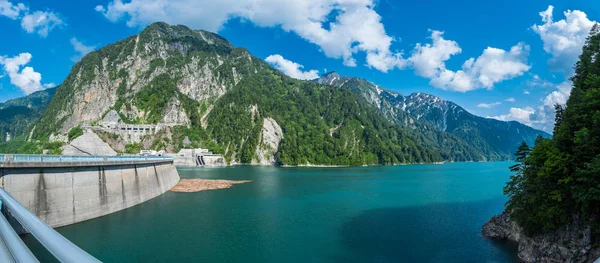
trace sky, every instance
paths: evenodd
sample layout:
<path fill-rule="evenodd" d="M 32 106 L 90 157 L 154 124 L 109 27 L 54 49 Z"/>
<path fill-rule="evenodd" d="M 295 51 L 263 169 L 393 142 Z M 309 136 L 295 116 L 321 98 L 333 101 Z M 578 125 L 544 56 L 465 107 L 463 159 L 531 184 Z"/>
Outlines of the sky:
<path fill-rule="evenodd" d="M 289 76 L 301 79 L 313 79 L 327 72 L 335 71 L 342 75 L 364 78 L 385 88 L 407 95 L 416 92 L 428 93 L 456 103 L 477 115 L 504 120 L 516 120 L 536 128 L 551 132 L 554 120 L 552 105 L 565 103 L 569 96 L 574 65 L 592 25 L 600 19 L 600 1 L 584 0 L 559 1 L 523 0 L 488 1 L 472 0 L 447 1 L 443 0 L 402 1 L 398 0 L 100 0 L 72 1 L 37 0 L 33 1 L 0 0 L 0 102 L 60 84 L 68 75 L 73 65 L 89 52 L 138 33 L 151 22 L 161 21 L 219 33 L 237 47 L 245 47 L 255 56 L 263 59 Z"/>

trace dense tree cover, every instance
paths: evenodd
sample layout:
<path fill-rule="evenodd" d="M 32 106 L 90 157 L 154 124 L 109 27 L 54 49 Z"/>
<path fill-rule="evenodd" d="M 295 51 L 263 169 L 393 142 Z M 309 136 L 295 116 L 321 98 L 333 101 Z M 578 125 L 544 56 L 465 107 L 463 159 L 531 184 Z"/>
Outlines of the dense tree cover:
<path fill-rule="evenodd" d="M 565 109 L 562 105 L 556 107 L 556 125 L 554 139 L 538 138 L 532 150 L 523 144 L 517 153 L 518 164 L 510 168 L 515 174 L 505 188 L 505 193 L 510 197 L 506 207 L 511 213 L 511 217 L 519 223 L 530 234 L 553 230 L 568 223 L 576 215 L 581 215 L 596 231 L 600 231 L 600 89 L 600 34 L 600 27 L 596 24 L 587 40 L 575 69 L 575 74 L 572 78 L 573 88 Z"/>
<path fill-rule="evenodd" d="M 64 143 L 60 142 L 36 141 L 27 141 L 26 136 L 22 135 L 9 142 L 0 142 L 0 154 L 42 154 L 44 150 L 48 150 L 47 154 L 61 154 Z"/>
<path fill-rule="evenodd" d="M 0 103 L 0 141 L 4 142 L 7 131 L 14 138 L 26 133 L 31 125 L 37 123 L 46 109 L 50 101 L 56 90 L 55 88 L 48 89 L 36 92 L 24 97 L 7 101 L 3 103 Z"/>
<path fill-rule="evenodd" d="M 125 146 L 125 153 L 130 154 L 139 154 L 142 148 L 142 146 L 138 143 L 127 143 Z"/>
<path fill-rule="evenodd" d="M 349 90 L 365 101 L 377 107 L 387 119 L 401 126 L 413 129 L 432 145 L 440 145 L 440 149 L 451 149 L 447 160 L 461 161 L 476 160 L 509 160 L 523 139 L 532 145 L 539 134 L 545 137 L 550 137 L 550 135 L 517 122 L 507 122 L 476 116 L 450 101 L 445 101 L 437 97 L 423 93 L 416 93 L 406 96 L 384 89 L 373 83 L 356 77 L 343 77 L 333 71 L 314 81 L 324 84 L 336 86 Z"/>
<path fill-rule="evenodd" d="M 68 135 L 68 140 L 71 141 L 77 138 L 82 135 L 83 135 L 83 129 L 79 126 L 75 126 L 77 127 L 74 127 L 68 132 L 67 137 Z"/>
<path fill-rule="evenodd" d="M 361 101 L 349 91 L 334 87 L 290 78 L 267 66 L 262 66 L 261 72 L 243 80 L 235 87 L 217 101 L 208 118 L 208 132 L 215 141 L 225 149 L 227 157 L 237 158 L 239 162 L 248 163 L 252 161 L 258 144 L 264 118 L 269 117 L 275 119 L 282 129 L 284 134 L 277 156 L 280 163 L 289 165 L 306 164 L 330 164 L 353 165 L 433 162 L 442 160 L 440 153 L 433 147 L 410 135 L 407 131 L 396 126 L 389 122 L 371 106 Z"/>

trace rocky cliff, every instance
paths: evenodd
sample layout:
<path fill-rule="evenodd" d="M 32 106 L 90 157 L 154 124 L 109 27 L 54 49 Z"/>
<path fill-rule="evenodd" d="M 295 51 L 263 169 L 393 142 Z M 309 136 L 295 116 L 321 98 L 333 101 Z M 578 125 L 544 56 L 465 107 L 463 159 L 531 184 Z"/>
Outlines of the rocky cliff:
<path fill-rule="evenodd" d="M 116 110 L 127 123 L 146 123 L 175 122 L 175 124 L 188 125 L 193 117 L 199 114 L 197 106 L 202 103 L 211 104 L 247 75 L 255 73 L 252 63 L 253 58 L 246 50 L 234 48 L 229 42 L 215 34 L 199 30 L 192 30 L 184 26 L 173 26 L 163 23 L 154 23 L 136 35 L 88 54 L 76 64 L 50 104 L 41 121 L 44 127 L 36 130 L 36 136 L 47 136 L 53 133 L 63 133 L 78 125 L 99 121 L 109 110 Z"/>
<path fill-rule="evenodd" d="M 521 260 L 528 263 L 539 262 L 554 262 L 591 263 L 600 258 L 600 242 L 594 239 L 592 231 L 590 227 L 582 223 L 580 219 L 576 216 L 572 219 L 571 223 L 555 231 L 531 236 L 526 235 L 523 229 L 516 223 L 510 220 L 510 216 L 508 212 L 503 213 L 494 217 L 483 226 L 482 234 L 489 238 L 499 240 L 506 240 L 518 243 L 518 255 Z"/>

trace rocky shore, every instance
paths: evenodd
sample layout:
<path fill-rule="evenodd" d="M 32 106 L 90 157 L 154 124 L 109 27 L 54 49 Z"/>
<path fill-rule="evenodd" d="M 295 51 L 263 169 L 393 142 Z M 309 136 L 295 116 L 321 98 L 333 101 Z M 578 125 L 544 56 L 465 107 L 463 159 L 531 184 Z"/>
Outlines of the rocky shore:
<path fill-rule="evenodd" d="M 206 190 L 210 190 L 225 189 L 230 188 L 236 184 L 240 184 L 252 182 L 248 180 L 220 180 L 198 179 L 181 179 L 177 185 L 169 191 L 176 192 L 184 192 L 189 193 L 194 192 L 198 192 Z"/>
<path fill-rule="evenodd" d="M 518 224 L 510 220 L 510 215 L 506 211 L 501 214 L 493 217 L 483 226 L 482 233 L 485 237 L 498 240 L 507 240 L 518 243 L 518 257 L 524 262 L 554 262 L 591 263 L 600 258 L 600 242 L 595 239 L 589 226 L 583 225 L 578 217 L 574 217 L 571 224 L 552 232 L 548 233 L 540 234 L 529 237 Z"/>

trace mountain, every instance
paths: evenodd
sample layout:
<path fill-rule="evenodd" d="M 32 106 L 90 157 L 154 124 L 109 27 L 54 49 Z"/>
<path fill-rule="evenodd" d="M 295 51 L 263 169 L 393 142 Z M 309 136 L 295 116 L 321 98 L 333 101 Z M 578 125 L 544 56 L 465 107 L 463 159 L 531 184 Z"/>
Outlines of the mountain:
<path fill-rule="evenodd" d="M 254 57 L 245 49 L 235 47 L 225 39 L 213 33 L 155 22 L 138 34 L 90 53 L 74 66 L 71 72 L 60 87 L 34 131 L 34 137 L 39 138 L 65 133 L 79 125 L 90 126 L 109 141 L 120 141 L 116 138 L 133 140 L 130 133 L 115 131 L 113 135 L 106 134 L 106 127 L 98 127 L 108 119 L 133 124 L 156 124 L 159 132 L 140 136 L 139 143 L 145 148 L 161 148 L 174 152 L 183 147 L 184 141 L 194 147 L 204 147 L 224 155 L 231 162 L 294 165 L 354 165 L 435 162 L 446 160 L 486 160 L 487 156 L 455 135 L 430 129 L 424 132 L 399 126 L 387 119 L 383 113 L 354 93 L 344 88 L 290 78 L 265 63 L 262 59 Z"/>
<path fill-rule="evenodd" d="M 0 104 L 0 138 L 3 143 L 6 139 L 6 133 L 10 133 L 11 137 L 14 138 L 27 132 L 28 127 L 39 120 L 50 102 L 57 88 L 51 88 L 36 92 L 24 97 L 10 100 Z"/>
<path fill-rule="evenodd" d="M 523 140 L 530 144 L 534 143 L 538 135 L 548 138 L 550 134 L 530 127 L 515 121 L 506 122 L 493 119 L 480 117 L 472 114 L 453 102 L 443 100 L 438 97 L 423 93 L 416 93 L 406 96 L 385 89 L 373 83 L 359 78 L 343 77 L 334 71 L 322 76 L 316 82 L 346 89 L 358 95 L 367 102 L 375 106 L 391 121 L 403 127 L 409 127 L 421 131 L 432 128 L 439 131 L 443 131 L 453 134 L 481 151 L 491 159 L 509 159 Z"/>

